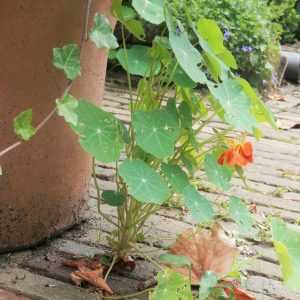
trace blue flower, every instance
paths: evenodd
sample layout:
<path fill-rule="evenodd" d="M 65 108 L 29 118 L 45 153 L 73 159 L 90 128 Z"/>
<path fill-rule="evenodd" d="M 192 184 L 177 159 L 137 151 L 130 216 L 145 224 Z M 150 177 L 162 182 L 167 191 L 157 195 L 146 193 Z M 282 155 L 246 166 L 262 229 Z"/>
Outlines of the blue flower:
<path fill-rule="evenodd" d="M 228 41 L 231 35 L 231 32 L 229 30 L 225 30 L 224 35 L 224 40 L 227 41 Z"/>
<path fill-rule="evenodd" d="M 242 46 L 241 50 L 246 53 L 249 53 L 253 51 L 253 47 L 249 46 L 244 46 L 246 45 Z"/>

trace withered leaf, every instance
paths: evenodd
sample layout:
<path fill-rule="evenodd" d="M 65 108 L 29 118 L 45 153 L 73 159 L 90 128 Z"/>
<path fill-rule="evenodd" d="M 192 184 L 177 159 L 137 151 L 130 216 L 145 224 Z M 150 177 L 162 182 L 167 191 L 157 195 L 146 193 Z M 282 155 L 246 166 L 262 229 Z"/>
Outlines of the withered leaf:
<path fill-rule="evenodd" d="M 83 258 L 79 259 L 64 260 L 63 265 L 68 267 L 78 269 L 70 274 L 72 282 L 79 287 L 84 281 L 95 287 L 107 292 L 110 296 L 114 293 L 103 277 L 104 273 L 104 268 L 101 264 L 98 259 L 89 260 Z"/>
<path fill-rule="evenodd" d="M 230 272 L 236 256 L 238 252 L 237 248 L 232 245 L 223 235 L 224 233 L 219 224 L 215 224 L 211 231 L 201 230 L 203 231 L 195 231 L 192 229 L 186 231 L 178 237 L 176 242 L 169 250 L 170 254 L 185 256 L 189 258 L 192 263 L 191 269 L 192 285 L 198 285 L 205 272 L 210 271 L 214 272 L 220 279 Z M 187 277 L 189 276 L 189 269 L 185 267 L 181 268 L 177 268 L 171 267 L 175 270 Z"/>

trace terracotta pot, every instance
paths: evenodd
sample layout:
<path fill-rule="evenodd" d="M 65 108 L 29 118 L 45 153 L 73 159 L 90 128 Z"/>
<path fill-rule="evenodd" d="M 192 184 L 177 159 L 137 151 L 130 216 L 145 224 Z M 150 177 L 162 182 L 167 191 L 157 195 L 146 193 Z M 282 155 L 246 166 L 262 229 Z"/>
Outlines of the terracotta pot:
<path fill-rule="evenodd" d="M 33 108 L 34 123 L 38 124 L 53 109 L 56 98 L 60 97 L 67 86 L 67 82 L 62 72 L 52 67 L 52 48 L 59 47 L 71 42 L 82 43 L 82 76 L 75 83 L 72 94 L 78 97 L 83 97 L 99 104 L 103 94 L 107 58 L 106 51 L 100 51 L 90 42 L 83 40 L 88 0 L 3 0 L 0 4 L 0 34 L 1 38 L 0 53 L 0 149 L 3 149 L 17 140 L 12 128 L 13 117 L 27 108 Z M 76 223 L 88 189 L 91 162 L 89 157 L 79 146 L 77 138 L 60 117 L 55 116 L 34 138 L 0 159 L 3 174 L 0 178 L 0 252 L 9 251 L 35 245 Z M 96 11 L 109 14 L 110 0 L 92 1 L 89 18 L 89 26 L 92 25 L 93 16 Z"/>

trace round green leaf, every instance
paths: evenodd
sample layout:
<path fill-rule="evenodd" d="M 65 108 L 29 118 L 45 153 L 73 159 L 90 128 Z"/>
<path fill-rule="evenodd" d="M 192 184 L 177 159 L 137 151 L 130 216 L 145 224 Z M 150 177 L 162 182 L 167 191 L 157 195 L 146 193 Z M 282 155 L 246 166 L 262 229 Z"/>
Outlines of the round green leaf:
<path fill-rule="evenodd" d="M 150 54 L 150 47 L 136 45 L 126 50 L 121 48 L 117 53 L 116 57 L 119 62 L 123 68 L 131 74 L 135 75 L 144 76 L 149 76 L 151 71 L 151 64 L 152 60 Z M 160 69 L 160 63 L 156 62 L 153 66 L 153 70 L 154 74 L 158 73 Z M 128 52 L 126 56 L 126 51 Z"/>
<path fill-rule="evenodd" d="M 124 195 L 120 192 L 108 190 L 102 193 L 102 198 L 104 202 L 112 206 L 117 207 L 123 205 L 126 199 Z"/>
<path fill-rule="evenodd" d="M 96 14 L 94 18 L 94 25 L 90 33 L 90 39 L 94 42 L 97 47 L 97 48 L 101 48 L 114 49 L 118 47 L 119 46 L 116 37 L 114 36 L 112 28 L 110 23 L 107 17 L 103 15 L 97 14 Z"/>
<path fill-rule="evenodd" d="M 141 17 L 149 22 L 157 25 L 162 23 L 164 20 L 164 0 L 133 0 L 132 3 L 133 6 L 136 10 L 141 16 Z"/>
<path fill-rule="evenodd" d="M 229 203 L 229 213 L 231 218 L 238 224 L 240 229 L 242 233 L 250 233 L 254 224 L 254 220 L 250 212 L 244 202 L 240 199 L 236 197 L 231 197 Z"/>
<path fill-rule="evenodd" d="M 194 187 L 189 185 L 189 186 L 185 187 L 183 191 L 184 200 L 187 207 L 190 211 L 193 217 L 196 221 L 200 223 L 209 222 L 213 220 L 214 216 L 214 212 L 213 208 L 212 203 L 198 192 Z"/>
<path fill-rule="evenodd" d="M 145 203 L 161 204 L 167 200 L 169 196 L 169 191 L 167 183 L 164 180 L 157 172 L 144 162 L 140 160 L 127 160 L 122 163 L 119 169 L 119 173 L 124 181 L 128 186 L 129 194 L 133 197 L 140 202 Z"/>
<path fill-rule="evenodd" d="M 189 185 L 189 181 L 187 176 L 185 172 L 178 166 L 176 165 L 167 164 L 163 164 L 161 168 L 164 176 L 166 177 L 168 181 L 171 185 L 174 190 L 179 193 L 182 193 L 184 188 L 188 185 Z"/>
<path fill-rule="evenodd" d="M 225 191 L 229 190 L 230 186 L 230 181 L 232 176 L 232 172 L 228 167 L 219 165 L 214 154 L 208 154 L 205 156 L 204 165 L 205 171 L 207 176 L 209 180 L 217 186 Z"/>
<path fill-rule="evenodd" d="M 71 127 L 80 135 L 80 143 L 83 148 L 84 149 L 98 160 L 106 163 L 115 161 L 120 158 L 120 153 L 124 145 L 123 134 L 124 134 L 122 124 L 110 113 L 104 111 L 98 107 L 86 101 L 80 100 L 76 112 L 78 119 L 78 124 Z"/>
<path fill-rule="evenodd" d="M 243 90 L 239 83 L 237 79 L 229 79 L 225 80 L 216 88 L 212 85 L 209 85 L 209 88 L 212 94 L 219 102 L 223 108 L 225 112 L 225 120 L 236 128 L 250 132 L 254 132 L 253 131 L 256 125 L 256 121 L 251 113 L 250 108 L 250 103 L 249 99 Z"/>
<path fill-rule="evenodd" d="M 171 112 L 164 109 L 148 112 L 138 111 L 134 113 L 133 118 L 133 124 L 136 135 L 136 141 L 139 146 L 146 152 L 150 153 L 158 158 L 164 158 L 168 157 L 174 153 L 175 144 L 179 136 L 180 132 L 179 124 L 177 116 Z"/>
<path fill-rule="evenodd" d="M 67 45 L 62 48 L 54 48 L 53 51 L 53 63 L 55 67 L 64 71 L 68 79 L 73 80 L 77 78 L 80 74 L 81 70 L 80 61 L 80 50 L 78 45 L 76 44 L 70 44 L 68 45 Z"/>

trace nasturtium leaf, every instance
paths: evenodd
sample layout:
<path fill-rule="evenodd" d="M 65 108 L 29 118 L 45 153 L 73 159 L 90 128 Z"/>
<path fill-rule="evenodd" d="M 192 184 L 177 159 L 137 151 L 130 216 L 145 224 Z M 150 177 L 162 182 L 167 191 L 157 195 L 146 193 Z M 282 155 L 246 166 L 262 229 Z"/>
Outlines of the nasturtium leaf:
<path fill-rule="evenodd" d="M 251 112 L 251 104 L 249 99 L 242 88 L 239 83 L 236 79 L 229 79 L 225 80 L 216 88 L 213 85 L 209 84 L 209 88 L 211 93 L 218 101 L 223 108 L 225 112 L 224 119 L 230 124 L 236 128 L 250 132 L 254 132 L 253 131 L 256 125 L 256 121 Z"/>
<path fill-rule="evenodd" d="M 161 109 L 150 112 L 136 111 L 133 115 L 133 124 L 136 136 L 137 145 L 141 147 L 144 151 L 149 153 L 153 155 L 158 158 L 164 158 L 168 157 L 174 153 L 175 145 L 180 133 L 179 123 L 177 115 L 173 114 L 165 109 Z"/>
<path fill-rule="evenodd" d="M 217 58 L 217 57 L 212 54 L 211 54 L 208 52 L 203 54 L 203 57 L 205 61 L 207 67 L 213 79 L 216 81 L 219 79 L 217 78 L 221 78 L 222 74 L 222 66 L 220 62 Z"/>
<path fill-rule="evenodd" d="M 184 189 L 188 184 L 189 186 L 189 181 L 187 176 L 185 172 L 177 165 L 167 164 L 163 164 L 161 168 L 163 174 L 167 179 L 170 184 L 175 191 L 179 193 L 182 193 Z"/>
<path fill-rule="evenodd" d="M 63 70 L 69 80 L 73 80 L 77 78 L 80 74 L 81 73 L 80 58 L 80 50 L 78 45 L 76 44 L 70 44 L 60 48 L 54 48 L 53 51 L 53 63 L 56 68 Z"/>
<path fill-rule="evenodd" d="M 134 9 L 128 6 L 121 5 L 123 6 L 121 6 L 122 20 L 126 22 L 127 21 L 135 19 L 137 15 Z"/>
<path fill-rule="evenodd" d="M 150 296 L 150 300 L 160 300 L 164 299 L 181 300 L 193 300 L 194 298 L 191 289 L 189 281 L 182 275 L 168 268 L 160 272 L 157 277 L 157 285 L 154 291 Z"/>
<path fill-rule="evenodd" d="M 151 167 L 141 160 L 125 160 L 119 168 L 119 173 L 124 181 L 128 186 L 128 190 L 130 195 L 134 197 L 138 201 L 144 203 L 161 204 L 165 202 L 169 197 L 170 193 L 169 192 L 168 186 L 164 179 Z"/>
<path fill-rule="evenodd" d="M 177 20 L 178 24 L 174 24 L 173 19 L 172 21 L 172 16 L 168 15 L 167 20 L 167 24 L 169 32 L 169 39 L 171 47 L 180 66 L 185 72 L 194 82 L 204 84 L 208 81 L 204 73 L 200 68 L 203 61 L 202 57 L 200 53 L 191 43 L 187 34 L 184 30 L 182 24 Z"/>
<path fill-rule="evenodd" d="M 276 129 L 277 127 L 274 117 L 272 113 L 262 100 L 257 94 L 251 86 L 245 79 L 241 78 L 237 78 L 238 81 L 246 94 L 249 98 L 251 102 L 251 111 L 254 116 L 258 122 L 262 123 L 263 122 L 269 123 L 272 127 Z"/>
<path fill-rule="evenodd" d="M 206 19 L 205 18 L 199 20 L 197 24 L 197 33 L 200 45 L 204 51 L 203 57 L 206 63 L 207 67 L 211 74 L 214 80 L 218 80 L 219 77 L 223 80 L 228 77 L 229 68 L 237 69 L 237 65 L 234 57 L 228 49 L 224 46 L 223 35 L 218 25 L 214 20 Z"/>
<path fill-rule="evenodd" d="M 61 99 L 56 100 L 56 104 L 58 113 L 59 116 L 64 117 L 65 121 L 75 126 L 77 125 L 78 121 L 78 117 L 76 111 L 77 106 L 78 108 L 78 102 L 76 98 L 69 94 L 67 94 Z"/>
<path fill-rule="evenodd" d="M 292 229 L 281 220 L 275 217 L 272 221 L 272 237 L 274 245 L 280 264 L 285 285 L 290 288 L 296 290 L 300 290 L 300 250 L 300 232 Z"/>
<path fill-rule="evenodd" d="M 212 203 L 198 192 L 193 186 L 189 185 L 190 186 L 185 187 L 183 191 L 184 200 L 187 207 L 190 211 L 194 219 L 200 223 L 209 222 L 213 220 L 214 216 L 214 212 L 213 208 Z"/>
<path fill-rule="evenodd" d="M 250 233 L 255 222 L 249 210 L 245 204 L 242 200 L 236 197 L 231 197 L 229 203 L 229 214 L 232 219 L 238 224 L 239 228 L 242 233 Z"/>
<path fill-rule="evenodd" d="M 156 25 L 161 24 L 164 20 L 164 4 L 165 0 L 133 0 L 132 3 L 133 6 L 140 15 L 142 18 L 151 23 Z"/>
<path fill-rule="evenodd" d="M 223 34 L 220 29 L 216 22 L 214 20 L 202 18 L 198 21 L 197 26 L 197 30 L 200 35 L 208 44 L 212 50 L 215 54 L 218 54 L 223 52 L 225 48 L 223 42 Z"/>
<path fill-rule="evenodd" d="M 138 39 L 143 40 L 145 37 L 145 33 L 142 22 L 137 20 L 129 20 L 125 22 L 124 25 L 129 32 Z"/>
<path fill-rule="evenodd" d="M 122 0 L 113 0 L 112 3 L 112 13 L 115 18 L 117 18 L 119 22 L 125 26 L 125 28 L 137 38 L 142 40 L 145 36 L 145 34 L 142 23 L 134 18 L 136 15 L 135 11 L 130 7 L 122 5 Z"/>
<path fill-rule="evenodd" d="M 121 48 L 117 53 L 116 57 L 119 62 L 123 68 L 131 74 L 136 75 L 143 76 L 150 76 L 151 72 L 156 75 L 159 71 L 161 66 L 159 62 L 153 62 L 150 55 L 150 48 L 146 46 L 136 45 L 126 50 Z M 128 52 L 126 56 L 126 51 Z"/>
<path fill-rule="evenodd" d="M 181 267 L 190 267 L 192 263 L 191 262 L 189 258 L 185 256 L 169 254 L 170 253 L 167 253 L 160 255 L 158 259 L 160 260 L 159 261 L 165 264 L 173 266 L 180 268 Z"/>
<path fill-rule="evenodd" d="M 185 88 L 191 88 L 191 89 L 196 87 L 197 83 L 194 82 L 186 73 L 180 66 L 178 63 L 177 66 L 175 70 L 175 72 L 173 72 L 174 67 L 176 66 L 176 62 L 174 60 L 173 63 L 170 64 L 169 70 L 169 74 L 174 74 L 172 78 L 173 82 L 178 86 Z"/>
<path fill-rule="evenodd" d="M 81 146 L 89 153 L 98 160 L 107 163 L 116 161 L 120 156 L 121 151 L 124 145 L 122 124 L 110 113 L 104 111 L 100 108 L 86 101 L 80 100 L 76 112 L 78 118 L 78 122 L 76 126 L 71 126 L 75 132 L 79 135 Z"/>
<path fill-rule="evenodd" d="M 14 118 L 14 130 L 16 134 L 26 141 L 30 140 L 32 136 L 36 133 L 36 129 L 32 126 L 32 109 L 29 109 L 22 112 Z"/>
<path fill-rule="evenodd" d="M 227 49 L 225 47 L 225 49 L 222 53 L 218 54 L 218 56 L 225 64 L 226 65 L 231 68 L 235 70 L 236 69 L 238 69 L 238 66 L 235 58 L 231 52 Z"/>
<path fill-rule="evenodd" d="M 111 206 L 117 207 L 122 206 L 126 199 L 126 197 L 120 192 L 108 190 L 107 191 L 103 191 L 102 196 L 103 201 Z"/>
<path fill-rule="evenodd" d="M 179 117 L 181 122 L 181 127 L 187 129 L 191 129 L 193 124 L 193 119 L 192 112 L 190 106 L 186 103 L 188 102 L 185 101 L 181 102 L 178 108 Z"/>
<path fill-rule="evenodd" d="M 97 47 L 98 48 L 102 48 L 113 49 L 118 48 L 119 45 L 115 36 L 114 36 L 112 28 L 110 23 L 107 17 L 103 15 L 97 14 L 96 14 L 94 18 L 94 25 L 91 30 L 90 35 L 90 39 L 94 42 Z"/>
<path fill-rule="evenodd" d="M 228 167 L 218 164 L 217 159 L 215 155 L 211 153 L 205 155 L 204 166 L 206 174 L 209 180 L 210 181 L 220 188 L 225 191 L 229 190 L 230 186 L 230 181 L 232 176 L 232 172 Z"/>
<path fill-rule="evenodd" d="M 198 300 L 206 300 L 209 296 L 213 288 L 215 288 L 218 283 L 218 278 L 214 272 L 209 271 L 205 273 L 201 279 L 200 283 Z"/>

